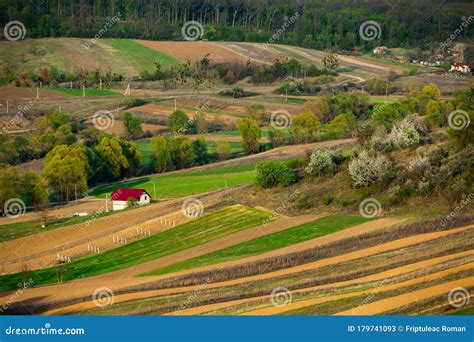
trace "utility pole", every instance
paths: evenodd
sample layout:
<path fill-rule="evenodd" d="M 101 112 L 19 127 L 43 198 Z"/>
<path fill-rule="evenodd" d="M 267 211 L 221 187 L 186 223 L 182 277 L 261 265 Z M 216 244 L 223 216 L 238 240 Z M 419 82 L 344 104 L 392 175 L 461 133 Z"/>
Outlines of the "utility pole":
<path fill-rule="evenodd" d="M 153 181 L 154 196 L 156 200 L 157 195 L 156 197 L 156 191 L 155 182 Z"/>
<path fill-rule="evenodd" d="M 83 97 L 85 97 L 85 87 L 83 84 Z"/>
<path fill-rule="evenodd" d="M 107 213 L 108 211 L 108 194 L 106 194 L 105 204 L 106 210 Z"/>
<path fill-rule="evenodd" d="M 77 199 L 78 201 L 77 196 L 77 185 L 73 186 L 75 187 L 75 201 L 77 205 Z"/>

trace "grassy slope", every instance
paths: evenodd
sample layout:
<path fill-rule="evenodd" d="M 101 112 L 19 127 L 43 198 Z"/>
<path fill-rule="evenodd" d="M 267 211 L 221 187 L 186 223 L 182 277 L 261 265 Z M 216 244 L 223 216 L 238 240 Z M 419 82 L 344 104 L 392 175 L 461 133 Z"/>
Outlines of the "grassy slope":
<path fill-rule="evenodd" d="M 41 66 L 54 66 L 60 69 L 64 69 L 68 70 L 71 68 L 68 67 L 69 61 L 62 56 L 60 52 L 52 41 L 44 39 L 35 40 L 31 39 L 14 42 L 8 42 L 4 41 L 0 42 L 0 58 L 1 64 L 8 65 L 15 64 L 15 70 L 19 71 L 23 70 L 32 71 Z"/>
<path fill-rule="evenodd" d="M 100 188 L 92 192 L 91 195 L 103 198 L 105 198 L 105 194 L 122 187 L 129 188 L 145 188 L 150 194 L 154 196 L 154 182 L 156 190 L 156 197 L 163 198 L 168 198 L 184 196 L 218 190 L 227 187 L 251 183 L 255 180 L 255 164 L 248 164 L 239 166 L 227 167 L 184 173 L 179 173 L 158 175 L 154 177 L 149 177 L 126 183 L 108 185 Z"/>
<path fill-rule="evenodd" d="M 148 273 L 145 275 L 156 275 L 169 273 L 217 263 L 229 261 L 274 250 L 325 235 L 368 221 L 369 220 L 358 216 L 329 216 L 295 227 L 271 234 L 227 248 L 182 262 L 167 266 Z"/>
<path fill-rule="evenodd" d="M 122 59 L 133 65 L 136 70 L 142 71 L 144 70 L 151 71 L 155 69 L 155 62 L 160 62 L 163 68 L 167 68 L 180 63 L 179 61 L 170 56 L 147 47 L 129 39 L 105 39 L 102 41 L 119 51 L 116 52 L 117 57 Z"/>
<path fill-rule="evenodd" d="M 236 232 L 262 224 L 273 215 L 264 211 L 243 206 L 237 206 L 218 210 L 202 217 L 169 230 L 156 234 L 152 236 L 100 254 L 75 261 L 67 265 L 67 271 L 63 273 L 63 280 L 68 281 L 80 278 L 84 278 L 125 268 L 152 260 L 193 247 Z M 26 276 L 33 279 L 35 286 L 49 284 L 57 282 L 57 276 L 60 266 L 56 266 L 47 269 L 6 275 L 0 277 L 0 291 L 16 289 L 19 282 Z"/>

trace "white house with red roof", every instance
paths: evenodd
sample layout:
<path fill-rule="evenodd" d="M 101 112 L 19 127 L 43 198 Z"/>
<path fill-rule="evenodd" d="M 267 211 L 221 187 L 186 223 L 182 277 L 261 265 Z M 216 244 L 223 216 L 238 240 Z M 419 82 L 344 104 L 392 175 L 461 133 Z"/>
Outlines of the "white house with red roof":
<path fill-rule="evenodd" d="M 127 202 L 132 198 L 138 205 L 142 205 L 149 204 L 151 200 L 151 197 L 145 189 L 127 188 L 120 188 L 113 191 L 111 196 L 113 211 L 126 209 L 127 207 Z"/>

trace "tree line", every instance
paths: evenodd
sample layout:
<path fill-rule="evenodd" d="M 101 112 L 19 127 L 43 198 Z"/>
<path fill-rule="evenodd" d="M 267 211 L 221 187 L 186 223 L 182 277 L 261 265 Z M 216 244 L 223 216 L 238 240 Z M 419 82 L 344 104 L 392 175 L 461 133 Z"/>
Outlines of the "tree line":
<path fill-rule="evenodd" d="M 284 25 L 286 29 L 275 42 L 299 45 L 320 49 L 337 48 L 344 50 L 351 50 L 355 48 L 370 48 L 374 43 L 369 43 L 361 39 L 358 34 L 359 27 L 364 22 L 370 20 L 378 21 L 382 29 L 381 37 L 374 44 L 392 46 L 417 46 L 429 42 L 446 40 L 461 24 L 463 15 L 470 13 L 472 4 L 469 0 L 445 1 L 435 12 L 431 1 L 418 1 L 402 0 L 391 3 L 385 0 L 363 1 L 337 0 L 333 1 L 235 0 L 165 0 L 157 2 L 150 0 L 95 0 L 91 1 L 77 0 L 72 1 L 44 0 L 20 1 L 0 1 L 0 22 L 3 26 L 10 20 L 20 20 L 26 25 L 28 37 L 50 37 L 65 36 L 93 38 L 113 16 L 121 18 L 104 31 L 102 37 L 134 38 L 163 40 L 168 39 L 181 39 L 181 27 L 185 21 L 196 20 L 204 26 L 204 38 L 211 40 L 224 40 L 265 42 L 270 40 L 276 31 Z M 297 13 L 297 20 L 291 25 L 284 24 Z M 466 30 L 460 34 L 465 37 L 470 33 Z"/>

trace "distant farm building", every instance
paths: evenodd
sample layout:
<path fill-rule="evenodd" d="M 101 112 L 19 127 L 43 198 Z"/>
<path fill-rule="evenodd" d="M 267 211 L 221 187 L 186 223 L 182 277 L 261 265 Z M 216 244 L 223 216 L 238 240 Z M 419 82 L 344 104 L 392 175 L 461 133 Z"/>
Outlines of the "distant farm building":
<path fill-rule="evenodd" d="M 147 192 L 145 189 L 136 189 L 120 188 L 113 191 L 111 197 L 113 209 L 114 211 L 118 210 L 122 210 L 127 208 L 127 201 L 131 200 L 135 201 L 137 205 L 142 205 L 149 204 L 151 200 L 151 196 Z"/>
<path fill-rule="evenodd" d="M 470 73 L 471 71 L 469 65 L 466 64 L 461 62 L 457 62 L 452 65 L 450 71 L 465 73 Z"/>
<path fill-rule="evenodd" d="M 374 54 L 381 55 L 387 54 L 387 53 L 391 51 L 385 46 L 378 46 L 380 47 L 376 47 L 373 51 Z"/>

